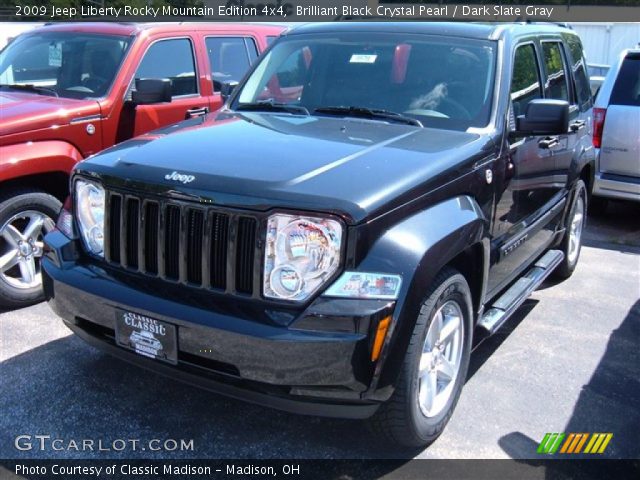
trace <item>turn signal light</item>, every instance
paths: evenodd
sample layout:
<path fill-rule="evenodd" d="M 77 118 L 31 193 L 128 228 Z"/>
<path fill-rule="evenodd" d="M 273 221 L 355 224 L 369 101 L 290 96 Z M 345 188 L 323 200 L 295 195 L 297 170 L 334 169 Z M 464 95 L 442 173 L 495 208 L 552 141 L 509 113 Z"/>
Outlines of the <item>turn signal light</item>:
<path fill-rule="evenodd" d="M 66 200 L 59 214 L 56 225 L 56 228 L 69 238 L 74 240 L 73 221 L 73 217 L 71 212 L 72 208 L 71 196 L 69 196 Z"/>
<path fill-rule="evenodd" d="M 374 340 L 371 358 L 372 361 L 375 361 L 379 358 L 386 335 L 389 327 L 391 323 L 391 316 L 389 316 L 384 318 L 379 322 Z"/>

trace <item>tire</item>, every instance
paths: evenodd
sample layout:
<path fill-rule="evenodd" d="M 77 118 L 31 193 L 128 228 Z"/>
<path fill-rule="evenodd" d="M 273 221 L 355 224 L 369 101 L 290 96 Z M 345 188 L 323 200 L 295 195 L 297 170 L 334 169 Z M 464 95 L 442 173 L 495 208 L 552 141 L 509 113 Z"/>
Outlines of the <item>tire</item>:
<path fill-rule="evenodd" d="M 588 202 L 586 186 L 582 180 L 579 179 L 575 187 L 571 207 L 565 221 L 565 234 L 561 244 L 561 249 L 564 254 L 564 259 L 552 274 L 558 279 L 567 279 L 572 275 L 578 263 L 582 245 L 582 235 L 584 227 L 586 223 Z"/>
<path fill-rule="evenodd" d="M 469 287 L 464 277 L 455 270 L 446 267 L 436 278 L 428 292 L 420 310 L 393 395 L 376 413 L 369 421 L 369 426 L 373 432 L 391 442 L 410 448 L 424 447 L 433 442 L 442 432 L 452 415 L 467 376 L 471 347 L 473 318 L 472 313 L 472 299 Z M 436 314 L 450 309 L 456 304 L 460 318 L 460 337 L 458 337 L 459 357 L 455 376 L 441 392 L 449 392 L 446 396 L 432 402 L 430 411 L 423 410 L 425 404 L 420 402 L 426 385 L 419 380 L 420 364 L 425 366 L 425 360 L 433 362 L 434 356 L 428 352 L 423 358 L 423 348 L 429 349 L 429 341 L 426 334 L 432 335 L 431 327 L 436 320 Z M 448 325 L 453 319 L 445 314 L 443 325 Z M 454 347 L 444 349 L 444 357 L 447 351 L 452 352 Z M 423 382 L 432 377 L 428 375 L 423 376 Z M 432 371 L 428 366 L 422 370 Z"/>
<path fill-rule="evenodd" d="M 43 191 L 32 189 L 21 189 L 0 195 L 0 308 L 21 308 L 43 300 L 43 296 L 39 259 L 42 255 L 42 237 L 53 228 L 61 207 L 59 200 Z M 28 225 L 33 225 L 32 235 L 25 237 Z"/>

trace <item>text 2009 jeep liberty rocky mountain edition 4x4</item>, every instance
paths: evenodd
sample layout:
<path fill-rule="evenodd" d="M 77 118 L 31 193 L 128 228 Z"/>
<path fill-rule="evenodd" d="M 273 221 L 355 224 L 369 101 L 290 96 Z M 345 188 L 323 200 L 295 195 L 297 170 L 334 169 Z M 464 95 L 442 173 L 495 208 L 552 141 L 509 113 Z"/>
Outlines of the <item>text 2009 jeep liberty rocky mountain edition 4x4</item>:
<path fill-rule="evenodd" d="M 230 396 L 298 413 L 371 419 L 371 425 L 398 443 L 417 446 L 432 442 L 449 421 L 465 380 L 473 341 L 494 333 L 551 271 L 568 278 L 578 261 L 594 157 L 589 134 L 591 97 L 579 38 L 568 29 L 544 25 L 346 24 L 304 25 L 279 38 L 236 90 L 223 111 L 134 139 L 77 165 L 72 180 L 72 194 L 54 232 L 47 236 L 44 287 L 51 306 L 81 338 L 131 362 Z M 151 331 L 161 343 L 150 359 L 136 354 L 130 340 L 136 331 Z"/>
<path fill-rule="evenodd" d="M 132 24 L 87 22 L 49 25 L 20 35 L 0 53 L 0 307 L 20 307 L 43 299 L 39 262 L 42 252 L 42 234 L 50 231 L 68 190 L 69 173 L 77 162 L 108 147 L 137 135 L 218 109 L 223 105 L 221 83 L 241 80 L 252 62 L 285 27 L 274 25 L 222 24 L 201 23 L 197 24 Z"/>

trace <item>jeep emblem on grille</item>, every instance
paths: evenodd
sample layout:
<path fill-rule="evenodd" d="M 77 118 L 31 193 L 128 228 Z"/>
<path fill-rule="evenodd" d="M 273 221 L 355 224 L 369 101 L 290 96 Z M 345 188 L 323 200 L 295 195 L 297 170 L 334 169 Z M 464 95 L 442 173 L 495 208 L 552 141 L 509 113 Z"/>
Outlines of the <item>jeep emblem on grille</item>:
<path fill-rule="evenodd" d="M 165 175 L 165 179 L 168 180 L 172 180 L 182 182 L 183 184 L 187 184 L 195 180 L 195 176 L 178 173 L 177 171 L 174 171 L 170 174 Z"/>

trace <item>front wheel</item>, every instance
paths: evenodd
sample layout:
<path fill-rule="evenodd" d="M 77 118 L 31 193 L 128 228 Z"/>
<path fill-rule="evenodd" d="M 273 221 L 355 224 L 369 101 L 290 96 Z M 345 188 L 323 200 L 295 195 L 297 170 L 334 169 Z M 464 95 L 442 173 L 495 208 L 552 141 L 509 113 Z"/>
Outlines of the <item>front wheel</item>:
<path fill-rule="evenodd" d="M 382 406 L 369 422 L 373 430 L 395 443 L 408 447 L 423 447 L 431 443 L 441 434 L 452 415 L 466 378 L 471 350 L 472 304 L 469 287 L 464 277 L 455 270 L 447 268 L 439 274 L 428 292 L 417 319 L 395 391 L 390 400 Z"/>
<path fill-rule="evenodd" d="M 54 220 L 59 212 L 61 205 L 56 198 L 44 192 L 35 190 L 23 190 L 0 196 L 0 307 L 23 307 L 39 301 L 43 299 L 42 283 L 40 269 L 40 259 L 43 253 L 43 236 L 54 228 L 55 224 Z"/>

